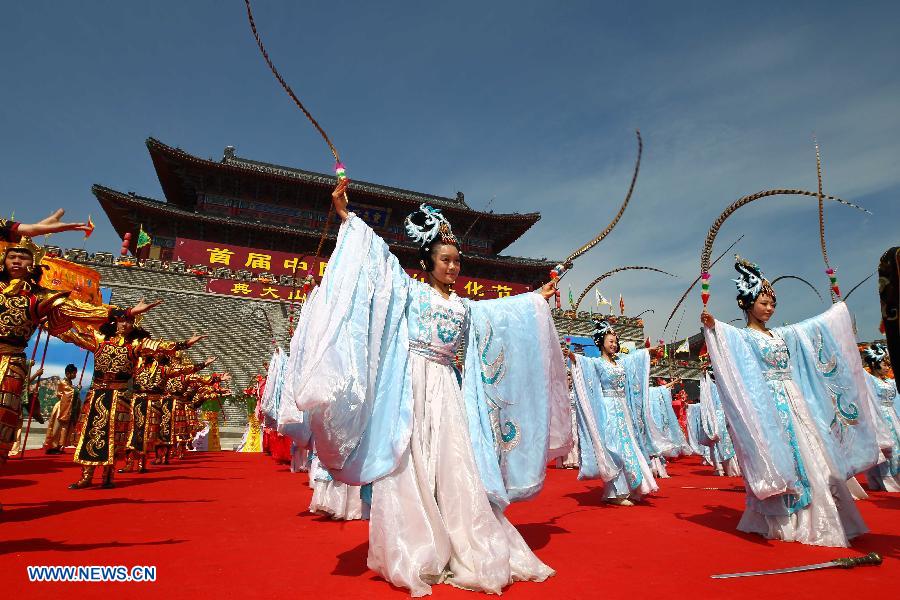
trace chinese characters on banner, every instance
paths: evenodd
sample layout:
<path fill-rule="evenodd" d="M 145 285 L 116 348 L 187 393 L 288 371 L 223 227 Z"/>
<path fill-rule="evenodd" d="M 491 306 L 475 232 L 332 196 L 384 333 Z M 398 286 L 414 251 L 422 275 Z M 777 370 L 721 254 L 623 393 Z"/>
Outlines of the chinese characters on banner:
<path fill-rule="evenodd" d="M 175 258 L 182 260 L 189 265 L 200 264 L 211 268 L 226 267 L 234 271 L 245 270 L 256 274 L 267 273 L 275 275 L 295 275 L 300 277 L 310 272 L 318 282 L 324 273 L 327 262 L 314 256 L 298 256 L 283 252 L 254 249 L 178 238 L 175 247 Z M 222 279 L 210 279 L 207 285 L 207 292 L 267 300 L 291 300 L 292 287 L 259 281 L 238 281 Z M 453 288 L 459 296 L 472 299 L 495 299 L 530 291 L 530 287 L 522 284 L 478 278 L 459 277 Z M 421 270 L 405 269 L 410 276 L 421 281 L 426 281 L 425 273 Z M 294 301 L 301 301 L 305 299 L 295 295 Z M 303 294 L 298 289 L 297 294 Z"/>
<path fill-rule="evenodd" d="M 209 279 L 206 292 L 264 300 L 276 300 L 305 302 L 306 295 L 299 286 L 295 291 L 291 286 L 279 285 L 273 282 L 253 281 L 240 281 L 228 279 Z M 454 286 L 454 290 L 460 297 L 474 299 L 492 299 L 501 298 L 529 291 L 528 286 L 520 284 L 481 279 L 459 277 Z M 426 280 L 424 272 L 407 269 L 407 273 L 412 277 L 422 281 Z"/>
<path fill-rule="evenodd" d="M 177 238 L 173 254 L 174 260 L 181 260 L 190 265 L 199 264 L 214 269 L 218 267 L 226 267 L 234 271 L 245 270 L 255 274 L 268 273 L 276 275 L 292 275 L 302 276 L 310 272 L 319 280 L 324 273 L 325 261 L 313 256 L 299 256 L 286 252 L 263 250 L 182 238 Z"/>

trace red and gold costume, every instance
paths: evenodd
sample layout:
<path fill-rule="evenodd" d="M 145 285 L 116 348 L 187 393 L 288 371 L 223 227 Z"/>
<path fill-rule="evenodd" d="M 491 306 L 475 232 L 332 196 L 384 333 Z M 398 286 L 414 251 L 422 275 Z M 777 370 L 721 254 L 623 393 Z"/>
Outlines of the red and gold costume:
<path fill-rule="evenodd" d="M 0 241 L 5 242 L 18 242 L 21 236 L 18 235 L 17 231 L 19 223 L 9 220 L 0 218 Z"/>
<path fill-rule="evenodd" d="M 83 466 L 82 479 L 74 487 L 85 487 L 90 484 L 96 466 L 105 466 L 104 486 L 112 487 L 112 473 L 116 459 L 124 455 L 131 425 L 131 409 L 129 385 L 140 357 L 156 354 L 173 354 L 178 350 L 187 347 L 186 343 L 157 340 L 151 338 L 131 339 L 117 333 L 107 337 L 95 330 L 86 332 L 74 329 L 59 337 L 94 352 L 94 370 L 93 381 L 78 419 L 76 446 L 74 461 Z"/>
<path fill-rule="evenodd" d="M 131 470 L 133 465 L 141 472 L 146 471 L 145 460 L 147 451 L 155 448 L 160 426 L 160 403 L 166 392 L 166 381 L 172 378 L 189 375 L 203 368 L 205 364 L 183 363 L 165 360 L 153 356 L 141 358 L 133 377 L 133 390 L 131 403 L 132 417 L 132 426 L 127 444 L 128 456 L 124 471 Z"/>
<path fill-rule="evenodd" d="M 672 403 L 673 410 L 680 426 L 685 436 L 688 436 L 687 417 L 687 392 L 683 389 L 674 395 Z"/>
<path fill-rule="evenodd" d="M 214 388 L 221 380 L 221 375 L 217 373 L 209 375 L 201 375 L 195 374 L 187 378 L 184 392 L 173 401 L 173 424 L 174 441 L 176 448 L 176 457 L 183 458 L 185 450 L 199 429 L 199 420 L 196 415 L 197 408 L 214 394 Z"/>
<path fill-rule="evenodd" d="M 34 283 L 32 279 L 9 279 L 4 272 L 0 272 L 0 464 L 5 462 L 15 437 L 21 410 L 21 399 L 27 376 L 27 363 L 24 351 L 30 338 L 39 326 L 45 327 L 53 335 L 59 335 L 68 330 L 77 322 L 88 324 L 102 324 L 118 309 L 105 305 L 93 305 L 68 298 L 69 292 L 51 290 Z M 4 221 L 0 227 L 0 236 L 8 235 L 9 225 Z M 21 247 L 34 255 L 34 245 Z M 35 264 L 39 263 L 39 257 L 35 255 Z"/>
<path fill-rule="evenodd" d="M 202 419 L 198 413 L 204 404 L 211 401 L 221 402 L 220 398 L 225 392 L 220 386 L 221 374 L 214 374 L 216 381 L 209 385 L 198 384 L 189 386 L 188 401 L 185 405 L 185 410 L 187 417 L 187 429 L 189 438 L 186 443 L 188 449 L 193 449 L 192 443 L 198 433 L 202 431 L 208 423 L 209 429 L 207 438 L 207 451 L 217 451 L 221 449 L 218 430 L 218 412 L 214 410 L 205 411 Z"/>
<path fill-rule="evenodd" d="M 186 433 L 186 417 L 184 409 L 187 393 L 193 395 L 196 382 L 217 380 L 217 375 L 203 376 L 195 374 L 177 376 L 167 379 L 165 387 L 165 396 L 159 401 L 160 411 L 160 421 L 156 452 L 157 458 L 155 462 L 168 464 L 172 447 L 179 444 L 179 434 L 183 440 Z M 181 361 L 190 363 L 186 356 Z"/>

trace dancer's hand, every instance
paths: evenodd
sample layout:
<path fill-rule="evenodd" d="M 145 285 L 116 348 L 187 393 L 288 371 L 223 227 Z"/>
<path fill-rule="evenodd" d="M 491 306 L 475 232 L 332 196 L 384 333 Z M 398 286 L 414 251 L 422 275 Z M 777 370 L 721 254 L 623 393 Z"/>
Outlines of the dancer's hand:
<path fill-rule="evenodd" d="M 204 334 L 200 335 L 196 334 L 192 336 L 186 341 L 186 346 L 191 347 L 208 336 Z"/>
<path fill-rule="evenodd" d="M 17 229 L 18 234 L 30 237 L 73 230 L 77 230 L 87 232 L 92 228 L 86 223 L 65 223 L 60 220 L 64 214 L 64 209 L 59 209 L 38 223 L 32 224 L 28 224 L 20 223 Z"/>
<path fill-rule="evenodd" d="M 349 184 L 349 178 L 344 178 L 340 180 L 332 193 L 332 200 L 335 211 L 342 221 L 346 221 L 349 215 L 347 205 L 348 207 L 348 201 L 346 191 Z"/>
<path fill-rule="evenodd" d="M 162 300 L 158 300 L 147 304 L 143 298 L 136 304 L 127 311 L 130 316 L 136 316 L 145 313 L 162 303 Z"/>
<path fill-rule="evenodd" d="M 209 366 L 217 361 L 217 357 L 208 357 L 204 362 L 204 368 L 209 367 Z"/>
<path fill-rule="evenodd" d="M 553 297 L 556 291 L 556 287 L 557 283 L 554 279 L 543 286 L 542 287 L 539 292 L 542 297 L 546 300 L 548 300 Z"/>
<path fill-rule="evenodd" d="M 701 314 L 700 320 L 703 325 L 709 329 L 715 329 L 715 319 L 708 311 L 704 310 Z"/>

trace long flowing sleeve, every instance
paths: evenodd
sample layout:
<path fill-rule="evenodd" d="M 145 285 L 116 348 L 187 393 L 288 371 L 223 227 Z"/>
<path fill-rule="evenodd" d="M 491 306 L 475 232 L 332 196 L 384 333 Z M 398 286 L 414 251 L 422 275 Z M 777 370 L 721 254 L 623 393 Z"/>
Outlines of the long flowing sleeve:
<path fill-rule="evenodd" d="M 71 343 L 83 349 L 94 352 L 98 349 L 100 344 L 99 335 L 95 330 L 91 329 L 83 330 L 73 326 L 72 328 L 55 334 L 55 337 L 66 343 Z"/>
<path fill-rule="evenodd" d="M 291 352 L 286 358 L 283 370 L 283 383 L 280 403 L 277 415 L 277 433 L 290 437 L 298 448 L 312 448 L 312 433 L 310 425 L 310 418 L 307 412 L 299 410 L 294 399 L 294 386 L 295 378 L 292 374 L 297 370 L 297 358 L 295 342 L 298 339 L 296 335 L 291 342 Z M 298 320 L 298 329 L 303 328 L 305 318 L 302 310 Z M 315 287 L 308 296 L 309 303 L 319 288 Z"/>
<path fill-rule="evenodd" d="M 733 430 L 733 441 L 747 485 L 757 498 L 762 499 L 799 489 L 799 479 L 785 425 L 779 415 L 772 392 L 765 379 L 761 367 L 740 330 L 726 323 L 716 321 L 714 329 L 703 328 L 705 337 L 726 417 Z"/>
<path fill-rule="evenodd" d="M 685 456 L 693 454 L 693 450 L 687 439 L 685 429 L 683 429 L 674 408 L 674 403 L 671 389 L 663 388 L 663 392 L 665 399 L 665 409 L 669 416 L 669 430 L 671 433 L 671 437 L 676 444 L 680 449 L 680 454 Z M 681 404 L 681 407 L 686 411 L 686 405 Z"/>
<path fill-rule="evenodd" d="M 693 453 L 708 459 L 710 453 L 708 447 L 700 443 L 701 417 L 700 413 L 701 409 L 698 403 L 686 404 L 688 444 Z"/>
<path fill-rule="evenodd" d="M 620 457 L 613 456 L 607 449 L 604 437 L 605 424 L 610 417 L 606 413 L 602 397 L 601 376 L 601 359 L 581 356 L 577 356 L 572 368 L 572 374 L 579 438 L 580 464 L 579 479 L 599 479 L 605 482 L 615 479 L 620 473 L 623 467 L 623 462 Z"/>
<path fill-rule="evenodd" d="M 645 456 L 649 460 L 650 455 L 662 452 L 656 445 L 656 440 L 664 445 L 658 431 L 651 431 L 653 424 L 647 404 L 649 399 L 649 387 L 650 357 L 648 349 L 641 349 L 619 356 L 619 360 L 626 374 L 626 395 L 631 416 L 638 442 Z"/>
<path fill-rule="evenodd" d="M 67 298 L 68 292 L 45 291 L 40 301 L 43 313 L 47 320 L 47 327 L 51 334 L 55 336 L 77 325 L 86 326 L 99 326 L 106 322 L 115 312 L 121 310 L 114 306 L 102 304 L 95 305 L 77 300 Z"/>
<path fill-rule="evenodd" d="M 675 457 L 683 453 L 686 445 L 679 427 L 671 405 L 671 393 L 669 389 L 663 386 L 650 386 L 647 401 L 647 409 L 648 413 L 646 419 L 650 439 L 658 454 L 668 457 Z"/>
<path fill-rule="evenodd" d="M 293 379 L 289 387 L 297 410 L 307 412 L 319 459 L 338 480 L 353 486 L 368 483 L 393 471 L 409 442 L 412 424 L 412 391 L 409 364 L 409 337 L 406 310 L 410 280 L 384 242 L 359 218 L 352 214 L 341 226 L 335 249 L 318 290 L 304 307 L 291 344 L 293 367 L 287 376 Z"/>
<path fill-rule="evenodd" d="M 849 477 L 867 470 L 878 461 L 880 447 L 889 442 L 883 422 L 876 413 L 872 388 L 868 386 L 857 345 L 851 316 L 845 304 L 840 301 L 824 313 L 796 324 L 776 329 L 789 348 L 794 379 L 800 388 L 818 428 L 826 449 L 833 463 Z"/>
<path fill-rule="evenodd" d="M 260 400 L 261 411 L 268 417 L 273 420 L 277 419 L 276 394 L 280 394 L 283 384 L 282 366 L 284 361 L 284 353 L 280 348 L 276 348 L 271 357 L 267 369 L 267 384 Z"/>
<path fill-rule="evenodd" d="M 700 426 L 698 431 L 699 437 L 698 441 L 705 446 L 714 446 L 720 439 L 721 433 L 718 428 L 718 422 L 716 418 L 716 404 L 714 396 L 716 386 L 710 379 L 709 375 L 705 374 L 700 381 Z"/>
<path fill-rule="evenodd" d="M 530 498 L 539 492 L 543 484 L 547 461 L 567 454 L 573 445 L 570 407 L 565 366 L 557 332 L 545 300 L 538 294 L 529 293 L 507 298 L 467 303 L 469 310 L 466 358 L 462 384 L 473 450 L 482 480 L 492 501 L 500 505 Z"/>

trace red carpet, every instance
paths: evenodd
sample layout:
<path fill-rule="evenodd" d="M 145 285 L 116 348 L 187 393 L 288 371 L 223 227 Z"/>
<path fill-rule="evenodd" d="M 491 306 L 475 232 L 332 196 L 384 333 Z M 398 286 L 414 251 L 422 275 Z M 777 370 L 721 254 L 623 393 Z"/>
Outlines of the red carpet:
<path fill-rule="evenodd" d="M 0 519 L 0 585 L 6 598 L 77 598 L 109 593 L 126 598 L 271 598 L 319 596 L 324 598 L 405 597 L 366 568 L 367 523 L 338 523 L 305 513 L 311 494 L 304 474 L 293 474 L 267 456 L 225 452 L 196 454 L 177 464 L 155 468 L 146 475 L 119 475 L 117 489 L 70 491 L 65 486 L 78 478 L 70 456 L 48 457 L 35 452 L 23 461 L 12 459 L 0 476 L 0 499 L 6 507 Z M 608 507 L 600 503 L 595 485 L 576 481 L 574 471 L 550 470 L 546 487 L 538 499 L 511 507 L 507 513 L 537 554 L 558 572 L 547 583 L 514 583 L 504 594 L 510 598 L 649 598 L 670 597 L 713 598 L 806 598 L 889 593 L 900 576 L 900 496 L 877 492 L 858 504 L 872 532 L 860 538 L 852 549 L 832 549 L 773 542 L 734 531 L 745 499 L 739 480 L 716 477 L 692 459 L 672 466 L 673 478 L 661 481 L 662 491 L 644 505 L 631 508 Z M 156 583 L 28 583 L 26 565 L 156 565 Z M 708 575 L 821 562 L 843 556 L 857 556 L 876 550 L 886 558 L 883 566 L 717 581 Z M 435 598 L 472 598 L 474 594 L 437 585 Z"/>

